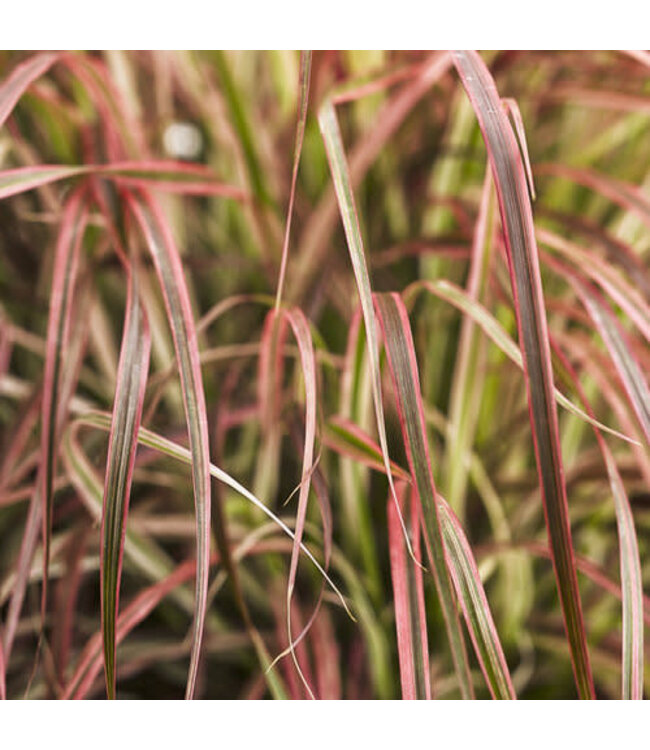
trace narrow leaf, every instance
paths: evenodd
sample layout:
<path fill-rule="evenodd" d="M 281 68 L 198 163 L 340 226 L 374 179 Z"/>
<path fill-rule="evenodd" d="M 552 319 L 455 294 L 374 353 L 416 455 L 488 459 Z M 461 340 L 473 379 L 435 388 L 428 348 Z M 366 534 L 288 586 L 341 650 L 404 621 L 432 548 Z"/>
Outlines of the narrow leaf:
<path fill-rule="evenodd" d="M 150 335 L 144 312 L 139 299 L 136 270 L 133 265 L 130 274 L 124 328 L 109 442 L 102 517 L 101 574 L 101 606 L 104 656 L 107 695 L 109 699 L 115 699 L 115 627 L 118 611 L 120 584 L 127 515 L 137 443 L 137 435 L 141 418 L 149 365 Z"/>
<path fill-rule="evenodd" d="M 79 166 L 43 165 L 35 167 L 26 167 L 15 169 L 0 171 L 0 199 L 23 193 L 53 182 L 87 173 L 87 168 Z"/>
<path fill-rule="evenodd" d="M 59 432 L 64 413 L 65 404 L 62 400 L 61 386 L 63 359 L 68 341 L 72 310 L 72 299 L 77 273 L 80 249 L 87 219 L 87 209 L 84 199 L 83 186 L 72 194 L 65 207 L 56 248 L 52 282 L 44 368 L 44 383 L 42 403 L 41 450 L 41 461 L 39 469 L 39 490 L 43 507 L 42 521 L 43 525 L 42 531 L 44 548 L 43 559 L 44 570 L 42 596 L 42 613 L 46 611 L 51 528 L 52 524 L 53 488 Z"/>
<path fill-rule="evenodd" d="M 2 642 L 3 639 L 0 636 L 0 700 L 6 700 L 6 667 Z"/>
<path fill-rule="evenodd" d="M 431 700 L 431 695 L 429 657 L 428 650 L 422 569 L 414 564 L 406 553 L 402 532 L 392 499 L 389 499 L 387 510 L 391 574 L 394 592 L 396 625 L 402 695 L 404 700 Z M 420 552 L 420 517 L 418 504 L 410 502 L 411 529 L 414 551 L 418 556 Z M 402 481 L 396 487 L 404 516 L 409 517 L 405 510 L 408 486 Z"/>
<path fill-rule="evenodd" d="M 294 662 L 302 677 L 302 674 L 293 647 L 291 629 L 291 600 L 295 584 L 300 549 L 304 528 L 314 460 L 313 456 L 315 439 L 317 394 L 316 389 L 316 371 L 314 351 L 308 322 L 299 308 L 293 308 L 283 313 L 291 326 L 299 348 L 300 358 L 305 387 L 305 430 L 302 472 L 295 529 L 294 544 L 291 559 L 287 590 L 287 620 L 289 644 Z M 305 681 L 306 688 L 311 694 L 311 690 Z"/>
<path fill-rule="evenodd" d="M 642 700 L 643 695 L 644 649 L 643 600 L 643 590 L 641 566 L 637 538 L 631 506 L 613 454 L 598 429 L 594 426 L 594 433 L 605 462 L 615 509 L 619 546 L 622 609 L 622 699 Z M 591 406 L 576 374 L 568 361 L 560 351 L 558 353 L 586 409 L 591 412 Z"/>
<path fill-rule="evenodd" d="M 422 508 L 423 527 L 427 550 L 451 647 L 452 655 L 463 698 L 471 698 L 473 694 L 468 661 L 461 624 L 459 620 L 451 582 L 445 559 L 444 545 L 436 501 L 436 491 L 433 478 L 418 371 L 413 341 L 406 310 L 399 295 L 394 294 L 376 294 L 374 299 L 384 335 L 384 341 L 398 407 L 400 423 L 413 483 Z"/>
<path fill-rule="evenodd" d="M 376 326 L 370 281 L 347 161 L 345 155 L 341 134 L 334 106 L 331 100 L 327 100 L 320 109 L 318 119 L 326 150 L 342 221 L 357 285 L 363 315 L 372 381 L 372 388 L 378 434 L 386 473 L 399 518 L 401 518 L 391 470 L 385 427 L 384 412 L 381 391 L 381 379 Z M 407 531 L 402 518 L 401 523 L 409 554 L 413 555 Z"/>
<path fill-rule="evenodd" d="M 613 314 L 604 301 L 598 299 L 595 293 L 590 291 L 573 277 L 572 281 L 584 303 L 586 308 L 599 331 L 606 345 L 628 397 L 629 401 L 635 412 L 646 439 L 650 444 L 650 390 L 640 365 L 626 341 L 625 335 L 620 325 Z"/>
<path fill-rule="evenodd" d="M 288 258 L 289 243 L 298 172 L 303 142 L 308 109 L 309 92 L 312 55 L 311 51 L 302 51 L 300 61 L 299 100 L 298 105 L 298 118 L 296 128 L 296 134 L 291 184 L 281 261 L 276 300 L 276 309 L 278 309 L 281 301 Z"/>
<path fill-rule="evenodd" d="M 518 328 L 525 368 L 530 417 L 546 520 L 558 588 L 578 692 L 581 698 L 594 698 L 594 689 L 576 573 L 561 455 L 548 334 L 532 213 L 522 158 L 513 132 L 502 107 L 495 84 L 487 68 L 476 52 L 454 52 L 453 59 L 477 116 L 487 148 L 498 196 L 516 310 Z"/>
<path fill-rule="evenodd" d="M 4 124 L 22 95 L 32 82 L 45 73 L 58 59 L 59 55 L 53 52 L 46 52 L 34 56 L 17 66 L 0 86 L 0 128 Z"/>
<path fill-rule="evenodd" d="M 103 176 L 134 187 L 148 187 L 168 192 L 192 195 L 214 195 L 242 201 L 247 199 L 246 193 L 238 187 L 221 183 L 214 179 L 214 173 L 206 167 L 173 162 L 143 161 L 145 162 L 116 162 L 108 164 L 70 166 L 60 165 L 46 165 L 32 166 L 0 171 L 0 199 L 23 193 L 54 182 L 83 175 L 94 175 Z"/>
<path fill-rule="evenodd" d="M 489 689 L 494 699 L 516 699 L 508 667 L 472 551 L 460 522 L 448 504 L 438 495 L 438 507 L 440 515 L 449 569 L 474 647 L 478 659 Z"/>
<path fill-rule="evenodd" d="M 196 330 L 181 260 L 170 230 L 158 206 L 146 193 L 140 201 L 129 197 L 129 203 L 146 239 L 159 279 L 173 336 L 179 368 L 190 443 L 196 517 L 197 568 L 196 585 L 196 599 L 192 647 L 186 695 L 189 700 L 194 696 L 206 613 L 210 547 L 210 470 L 207 414 L 202 379 Z"/>

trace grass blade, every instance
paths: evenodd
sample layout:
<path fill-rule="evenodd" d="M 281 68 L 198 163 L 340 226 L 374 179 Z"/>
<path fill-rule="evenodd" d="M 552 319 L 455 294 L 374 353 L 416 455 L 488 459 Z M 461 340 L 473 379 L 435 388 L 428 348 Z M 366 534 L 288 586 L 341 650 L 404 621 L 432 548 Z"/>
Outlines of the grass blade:
<path fill-rule="evenodd" d="M 293 659 L 309 693 L 313 697 L 312 692 L 303 676 L 294 650 L 291 631 L 291 601 L 294 589 L 299 559 L 300 549 L 304 528 L 314 460 L 314 449 L 316 425 L 316 409 L 317 401 L 315 356 L 308 322 L 300 309 L 294 308 L 284 313 L 291 326 L 298 345 L 305 387 L 305 429 L 302 474 L 300 486 L 294 539 L 287 590 L 287 622 L 289 645 Z"/>
<path fill-rule="evenodd" d="M 395 608 L 395 614 L 402 694 L 403 700 L 431 700 L 431 689 L 429 671 L 429 661 L 422 570 L 407 556 L 400 524 L 391 498 L 387 508 L 391 574 L 393 585 Z M 416 556 L 420 554 L 420 516 L 417 504 L 411 501 L 411 532 L 413 536 L 413 546 Z M 408 516 L 405 511 L 408 486 L 403 482 L 396 485 L 404 516 Z"/>
<path fill-rule="evenodd" d="M 599 300 L 595 292 L 591 292 L 573 277 L 572 281 L 584 303 L 586 308 L 599 331 L 606 345 L 628 397 L 629 401 L 635 412 L 646 439 L 650 444 L 650 389 L 641 367 L 625 340 L 625 335 L 612 312 L 608 308 L 604 302 Z"/>
<path fill-rule="evenodd" d="M 214 179 L 214 173 L 205 166 L 174 162 L 156 161 L 126 161 L 107 164 L 70 166 L 62 165 L 43 165 L 23 167 L 0 171 L 0 199 L 23 193 L 61 180 L 84 175 L 94 175 L 103 176 L 133 187 L 148 187 L 167 192 L 191 195 L 212 195 L 243 201 L 247 199 L 246 193 L 240 188 L 219 182 Z"/>
<path fill-rule="evenodd" d="M 82 166 L 46 165 L 42 165 L 35 167 L 25 167 L 0 171 L 0 199 L 23 193 L 42 186 L 64 179 L 82 175 L 88 172 L 87 168 Z"/>
<path fill-rule="evenodd" d="M 351 182 L 340 130 L 333 103 L 328 99 L 320 109 L 318 119 L 324 141 L 341 217 L 344 228 L 359 295 L 365 327 L 367 347 L 372 380 L 372 388 L 378 434 L 386 473 L 399 518 L 401 514 L 392 476 L 385 427 L 384 412 L 381 391 L 381 378 L 379 362 L 379 351 L 370 280 Z M 401 523 L 409 554 L 414 556 L 403 519 Z"/>
<path fill-rule="evenodd" d="M 497 192 L 506 242 L 508 261 L 515 301 L 518 328 L 525 368 L 530 417 L 546 520 L 560 600 L 562 606 L 578 693 L 581 698 L 594 698 L 594 690 L 577 579 L 558 431 L 548 334 L 531 206 L 522 158 L 511 127 L 504 112 L 493 80 L 485 64 L 475 52 L 455 52 L 453 59 L 477 116 L 487 148 Z"/>
<path fill-rule="evenodd" d="M 300 61 L 299 104 L 293 167 L 290 192 L 282 254 L 278 283 L 275 308 L 278 309 L 281 301 L 288 256 L 289 243 L 297 179 L 303 142 L 308 108 L 312 55 L 311 51 L 302 51 Z"/>
<path fill-rule="evenodd" d="M 399 295 L 394 294 L 376 294 L 374 298 L 382 329 L 397 402 L 401 427 L 413 483 L 421 504 L 423 527 L 427 550 L 450 643 L 454 663 L 463 698 L 473 697 L 467 654 L 445 557 L 444 545 L 436 501 L 436 492 L 432 472 L 418 372 L 413 341 L 405 307 Z"/>
<path fill-rule="evenodd" d="M 77 276 L 80 250 L 87 219 L 87 209 L 84 198 L 83 186 L 72 194 L 65 208 L 55 254 L 50 302 L 44 370 L 44 383 L 42 403 L 41 456 L 39 487 L 43 509 L 42 519 L 43 525 L 42 531 L 44 548 L 43 559 L 44 570 L 42 596 L 42 613 L 46 611 L 53 501 L 53 488 L 58 440 L 65 404 L 60 401 L 63 359 L 70 332 L 72 308 L 72 297 Z"/>
<path fill-rule="evenodd" d="M 598 429 L 594 426 L 594 433 L 605 462 L 615 509 L 619 542 L 619 552 L 622 607 L 622 699 L 642 700 L 643 696 L 644 653 L 643 590 L 641 566 L 637 538 L 631 506 L 613 454 Z M 561 358 L 566 370 L 586 409 L 591 412 L 591 407 L 584 391 L 572 367 L 561 352 L 557 352 Z"/>
<path fill-rule="evenodd" d="M 478 659 L 489 689 L 494 699 L 516 699 L 509 671 L 476 563 L 462 526 L 451 507 L 438 495 L 438 505 L 449 569 L 474 647 Z"/>
<path fill-rule="evenodd" d="M 129 203 L 145 237 L 156 268 L 164 298 L 177 356 L 191 450 L 196 522 L 197 563 L 195 616 L 193 630 L 193 642 L 186 693 L 186 698 L 191 699 L 194 694 L 206 613 L 210 547 L 210 468 L 207 416 L 200 364 L 197 336 L 181 260 L 170 230 L 158 206 L 146 193 L 141 200 L 129 199 Z"/>
<path fill-rule="evenodd" d="M 138 595 L 125 609 L 120 615 L 116 623 L 116 640 L 118 644 L 141 622 L 148 616 L 151 612 L 171 591 L 196 575 L 196 565 L 194 560 L 183 562 L 164 579 L 154 584 Z M 101 668 L 102 633 L 100 632 L 89 642 L 80 659 L 76 672 L 68 684 L 63 696 L 64 699 L 82 699 L 90 688 Z"/>
<path fill-rule="evenodd" d="M 357 186 L 372 164 L 415 106 L 436 83 L 446 75 L 452 65 L 448 52 L 437 52 L 430 55 L 414 79 L 402 87 L 382 106 L 372 126 L 352 149 L 349 161 L 349 179 L 351 190 Z M 327 191 L 302 231 L 298 242 L 301 252 L 297 257 L 293 277 L 292 291 L 295 299 L 299 294 L 303 297 L 313 286 L 314 278 L 320 271 L 326 258 L 330 245 L 329 241 L 337 220 L 337 189 L 336 196 Z M 326 108 L 333 107 L 333 103 L 325 103 Z"/>
<path fill-rule="evenodd" d="M 101 605 L 104 658 L 107 697 L 114 700 L 116 694 L 115 673 L 115 626 L 118 612 L 120 583 L 125 538 L 126 522 L 137 444 L 137 435 L 141 418 L 149 365 L 150 337 L 146 318 L 140 302 L 137 283 L 136 268 L 131 266 L 121 354 L 118 369 L 117 381 L 109 443 L 102 516 L 101 575 Z"/>
<path fill-rule="evenodd" d="M 95 523 L 100 525 L 102 520 L 103 506 L 103 487 L 92 464 L 84 452 L 77 439 L 77 432 L 84 423 L 75 419 L 64 433 L 62 444 L 62 458 L 68 476 L 81 501 Z M 171 573 L 174 561 L 158 545 L 129 528 L 127 523 L 125 533 L 125 539 L 123 547 L 124 557 L 139 573 L 152 582 L 158 581 Z M 191 615 L 193 611 L 193 597 L 181 596 L 178 601 L 179 605 Z M 106 414 L 105 429 L 110 433 L 112 417 Z"/>
<path fill-rule="evenodd" d="M 52 52 L 46 52 L 34 56 L 17 66 L 0 86 L 0 128 L 5 123 L 19 99 L 32 82 L 45 73 L 59 58 L 59 54 Z"/>

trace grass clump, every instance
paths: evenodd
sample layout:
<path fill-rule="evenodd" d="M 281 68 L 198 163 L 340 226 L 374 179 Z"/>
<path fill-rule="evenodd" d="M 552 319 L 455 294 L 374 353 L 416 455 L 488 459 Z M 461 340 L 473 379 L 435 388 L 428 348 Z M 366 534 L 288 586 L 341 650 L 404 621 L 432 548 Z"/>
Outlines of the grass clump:
<path fill-rule="evenodd" d="M 1 53 L 0 76 L 0 696 L 10 698 L 565 698 L 643 698 L 644 689 L 650 417 L 650 234 L 647 60 L 643 53 L 447 52 L 114 52 Z"/>

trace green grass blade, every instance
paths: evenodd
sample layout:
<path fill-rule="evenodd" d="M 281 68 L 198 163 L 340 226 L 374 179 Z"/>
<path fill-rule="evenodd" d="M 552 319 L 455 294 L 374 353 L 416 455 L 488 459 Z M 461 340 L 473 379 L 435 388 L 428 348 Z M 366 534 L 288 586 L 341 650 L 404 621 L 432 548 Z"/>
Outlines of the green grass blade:
<path fill-rule="evenodd" d="M 515 699 L 516 697 L 505 657 L 471 548 L 459 520 L 446 502 L 438 495 L 438 505 L 449 569 L 475 650 L 489 689 L 494 699 Z"/>
<path fill-rule="evenodd" d="M 137 444 L 137 434 L 141 418 L 149 366 L 150 336 L 145 314 L 140 302 L 136 268 L 131 266 L 121 354 L 118 369 L 117 381 L 109 443 L 103 502 L 101 558 L 101 605 L 105 674 L 108 699 L 114 699 L 116 692 L 115 659 L 115 627 L 118 611 L 119 595 L 126 522 Z"/>
<path fill-rule="evenodd" d="M 83 451 L 76 437 L 78 430 L 84 423 L 78 420 L 73 420 L 63 435 L 62 448 L 62 459 L 70 481 L 90 515 L 99 526 L 101 524 L 103 508 L 103 486 L 93 466 Z M 127 525 L 125 526 L 124 557 L 132 569 L 153 583 L 157 582 L 169 575 L 173 569 L 173 561 L 161 547 L 152 540 L 142 536 Z M 193 593 L 184 588 L 174 593 L 177 603 L 181 609 L 191 615 L 194 607 Z M 106 414 L 105 425 L 106 432 L 110 431 L 111 416 Z"/>
<path fill-rule="evenodd" d="M 331 100 L 327 100 L 319 111 L 318 119 L 328 158 L 330 169 L 356 281 L 365 325 L 367 347 L 372 381 L 372 388 L 378 434 L 388 481 L 401 523 L 409 554 L 413 556 L 412 549 L 399 507 L 390 465 L 381 392 L 381 379 L 376 324 L 373 306 L 370 280 L 351 182 L 340 130 L 334 106 Z"/>

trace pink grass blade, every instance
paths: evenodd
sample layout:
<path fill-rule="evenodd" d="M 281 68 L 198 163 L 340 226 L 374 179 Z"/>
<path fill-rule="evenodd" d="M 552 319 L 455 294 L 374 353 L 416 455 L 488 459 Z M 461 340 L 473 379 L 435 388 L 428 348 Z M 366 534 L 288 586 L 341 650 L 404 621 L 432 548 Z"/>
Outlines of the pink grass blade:
<path fill-rule="evenodd" d="M 402 433 L 412 478 L 422 510 L 423 528 L 427 550 L 451 648 L 452 656 L 463 698 L 473 697 L 468 658 L 445 557 L 444 545 L 436 500 L 436 491 L 433 478 L 415 351 L 406 309 L 399 295 L 394 294 L 375 294 L 374 299 L 381 325 L 397 403 Z"/>
<path fill-rule="evenodd" d="M 300 61 L 298 116 L 296 128 L 296 135 L 293 166 L 289 201 L 279 276 L 275 308 L 279 309 L 281 300 L 288 257 L 289 243 L 298 172 L 303 142 L 308 109 L 312 55 L 311 51 L 302 51 Z"/>
<path fill-rule="evenodd" d="M 631 506 L 613 454 L 598 429 L 594 426 L 594 433 L 605 462 L 614 504 L 618 533 L 622 608 L 622 699 L 640 700 L 643 698 L 644 666 L 643 584 L 637 537 Z M 592 412 L 591 406 L 576 374 L 564 355 L 556 347 L 556 353 L 561 360 L 586 410 Z"/>
<path fill-rule="evenodd" d="M 0 171 L 0 199 L 23 193 L 54 182 L 84 174 L 88 171 L 86 167 L 78 166 L 52 165 L 42 165 L 34 167 L 26 167 Z"/>
<path fill-rule="evenodd" d="M 349 171 L 338 121 L 333 103 L 328 99 L 319 110 L 318 120 L 325 146 L 340 213 L 343 224 L 360 300 L 365 328 L 377 428 L 386 472 L 392 496 L 396 505 L 399 518 L 401 517 L 391 469 L 386 435 L 383 404 L 381 392 L 381 379 L 376 324 L 373 306 L 370 280 Z M 409 554 L 413 554 L 407 531 L 402 519 L 401 523 Z"/>
<path fill-rule="evenodd" d="M 460 602 L 473 645 L 488 687 L 494 699 L 516 699 L 515 693 L 507 663 L 470 545 L 460 522 L 448 504 L 438 495 L 438 504 L 449 569 L 459 602 Z"/>
<path fill-rule="evenodd" d="M 29 86 L 38 78 L 47 72 L 60 56 L 56 52 L 46 52 L 33 56 L 16 67 L 0 86 L 0 128 L 4 124 L 22 95 Z"/>
<path fill-rule="evenodd" d="M 187 195 L 196 195 L 222 197 L 240 201 L 247 201 L 249 197 L 245 190 L 237 186 L 220 182 L 212 169 L 204 165 L 182 162 L 147 160 L 143 161 L 134 161 L 114 162 L 104 165 L 89 165 L 91 169 L 101 176 L 111 177 L 119 183 L 136 187 L 145 187 L 166 192 Z"/>
<path fill-rule="evenodd" d="M 212 195 L 242 201 L 247 200 L 247 194 L 241 188 L 219 182 L 210 169 L 201 165 L 161 161 L 126 161 L 105 164 L 69 166 L 63 165 L 44 165 L 24 167 L 0 171 L 0 199 L 27 192 L 36 188 L 66 179 L 86 175 L 94 175 L 106 177 L 124 185 L 135 187 L 148 187 L 166 192 L 190 195 Z"/>
<path fill-rule="evenodd" d="M 179 368 L 190 443 L 196 518 L 197 567 L 196 584 L 196 597 L 192 647 L 186 694 L 186 698 L 191 699 L 194 695 L 206 614 L 210 547 L 210 522 L 211 500 L 209 446 L 207 415 L 199 356 L 197 335 L 182 263 L 170 229 L 160 209 L 150 196 L 143 192 L 141 200 L 129 199 L 129 204 L 146 239 L 159 279 L 173 336 Z"/>
<path fill-rule="evenodd" d="M 71 326 L 72 300 L 77 274 L 80 250 L 87 219 L 87 208 L 84 197 L 85 191 L 82 186 L 73 193 L 65 207 L 56 248 L 52 282 L 44 368 L 44 381 L 41 416 L 41 461 L 39 469 L 39 490 L 43 507 L 43 567 L 42 610 L 44 615 L 46 610 L 51 528 L 53 504 L 53 486 L 61 420 L 64 416 L 61 389 L 63 362 Z"/>
<path fill-rule="evenodd" d="M 40 531 L 42 527 L 42 499 L 38 488 L 33 494 L 31 499 L 16 566 L 16 575 L 5 623 L 3 638 L 4 657 L 8 665 L 9 662 L 28 583 L 33 559 Z"/>
<path fill-rule="evenodd" d="M 305 388 L 305 430 L 302 471 L 295 528 L 295 532 L 287 589 L 287 617 L 288 635 L 293 661 L 303 677 L 293 647 L 291 629 L 291 607 L 300 553 L 300 544 L 302 540 L 305 522 L 314 461 L 314 445 L 315 441 L 317 393 L 316 386 L 316 367 L 312 339 L 308 322 L 299 308 L 293 308 L 283 313 L 291 326 L 298 345 Z M 308 683 L 304 683 L 311 695 Z"/>
<path fill-rule="evenodd" d="M 407 556 L 400 524 L 391 497 L 387 509 L 391 576 L 393 585 L 395 608 L 395 614 L 402 694 L 403 700 L 431 700 L 431 692 L 429 660 L 422 570 Z M 416 555 L 420 555 L 420 522 L 418 505 L 411 501 L 411 532 L 413 536 L 413 547 Z M 406 517 L 405 508 L 408 486 L 403 482 L 395 485 L 402 507 L 402 513 Z"/>
<path fill-rule="evenodd" d="M 612 312 L 603 300 L 599 299 L 595 291 L 589 291 L 587 287 L 573 278 L 572 282 L 603 339 L 623 385 L 629 401 L 634 410 L 646 440 L 650 445 L 650 389 L 642 368 L 626 341 L 626 335 Z"/>
<path fill-rule="evenodd" d="M 274 307 L 267 315 L 264 322 L 260 343 L 257 386 L 259 417 L 262 440 L 256 463 L 256 474 L 253 486 L 256 494 L 270 498 L 276 496 L 279 479 L 277 468 L 280 461 L 282 434 L 281 412 L 282 408 L 282 386 L 285 366 L 283 354 L 287 332 L 287 318 L 283 315 L 278 315 Z"/>
<path fill-rule="evenodd" d="M 138 432 L 141 418 L 148 372 L 151 341 L 145 314 L 140 302 L 135 267 L 131 267 L 122 346 L 117 376 L 117 380 L 109 442 L 103 501 L 101 559 L 101 609 L 107 698 L 114 699 L 116 694 L 115 665 L 115 629 L 118 612 L 120 584 L 128 507 L 134 468 Z"/>
<path fill-rule="evenodd" d="M 475 52 L 454 52 L 453 59 L 474 109 L 486 144 L 497 192 L 506 242 L 508 262 L 515 301 L 518 328 L 525 368 L 530 417 L 546 520 L 555 571 L 578 693 L 581 698 L 594 698 L 594 689 L 576 572 L 561 454 L 547 326 L 531 206 L 521 154 L 497 93 L 496 86 L 485 64 Z"/>
<path fill-rule="evenodd" d="M 64 684 L 76 623 L 77 606 L 79 602 L 79 596 L 84 573 L 82 566 L 87 552 L 87 543 L 91 526 L 83 524 L 79 530 L 70 536 L 65 545 L 62 554 L 65 564 L 66 574 L 59 580 L 56 595 L 55 611 L 52 638 L 52 649 L 57 681 L 60 685 Z"/>

